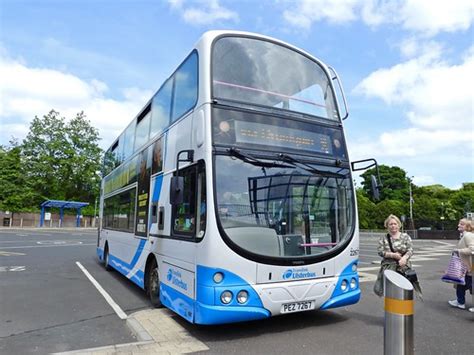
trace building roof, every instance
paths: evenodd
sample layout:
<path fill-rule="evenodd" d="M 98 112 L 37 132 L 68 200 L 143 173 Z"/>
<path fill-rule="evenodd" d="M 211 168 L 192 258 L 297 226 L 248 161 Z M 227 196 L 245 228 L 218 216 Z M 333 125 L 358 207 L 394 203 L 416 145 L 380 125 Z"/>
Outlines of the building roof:
<path fill-rule="evenodd" d="M 89 203 L 83 202 L 70 201 L 54 200 L 46 200 L 39 206 L 43 207 L 47 207 L 68 208 L 72 208 L 72 209 L 76 208 L 81 208 L 86 206 L 90 204 Z"/>

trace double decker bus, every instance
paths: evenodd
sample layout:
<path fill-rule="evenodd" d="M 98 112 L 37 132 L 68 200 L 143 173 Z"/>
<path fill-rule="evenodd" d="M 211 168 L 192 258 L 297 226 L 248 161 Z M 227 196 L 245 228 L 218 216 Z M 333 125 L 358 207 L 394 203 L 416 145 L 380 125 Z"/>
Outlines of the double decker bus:
<path fill-rule="evenodd" d="M 217 324 L 260 319 L 288 313 L 345 306 L 358 302 L 360 293 L 358 272 L 359 238 L 355 196 L 351 169 L 342 122 L 347 114 L 341 86 L 334 70 L 310 54 L 287 43 L 262 35 L 236 31 L 209 31 L 202 36 L 189 54 L 106 152 L 100 202 L 100 221 L 97 254 L 107 270 L 115 269 L 146 291 L 153 306 L 166 306 L 190 322 L 201 324 Z M 343 102 L 344 118 L 338 101 Z"/>

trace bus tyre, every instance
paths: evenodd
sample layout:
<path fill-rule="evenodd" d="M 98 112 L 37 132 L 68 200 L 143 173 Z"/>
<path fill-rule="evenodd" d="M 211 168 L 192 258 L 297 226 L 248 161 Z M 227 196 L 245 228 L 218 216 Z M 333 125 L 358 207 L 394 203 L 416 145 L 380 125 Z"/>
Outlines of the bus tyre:
<path fill-rule="evenodd" d="M 104 267 L 106 271 L 111 271 L 112 269 L 109 262 L 109 255 L 108 248 L 106 248 L 104 252 Z"/>
<path fill-rule="evenodd" d="M 156 308 L 162 307 L 162 304 L 160 298 L 159 277 L 158 268 L 155 260 L 153 260 L 148 273 L 147 284 L 147 289 L 151 304 Z"/>

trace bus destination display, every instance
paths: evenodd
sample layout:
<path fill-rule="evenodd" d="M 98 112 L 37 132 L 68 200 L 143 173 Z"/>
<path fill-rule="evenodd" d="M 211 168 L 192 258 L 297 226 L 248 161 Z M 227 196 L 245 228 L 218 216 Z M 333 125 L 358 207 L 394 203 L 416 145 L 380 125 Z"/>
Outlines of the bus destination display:
<path fill-rule="evenodd" d="M 281 147 L 306 150 L 326 154 L 332 154 L 332 147 L 330 137 L 327 135 L 290 128 L 282 127 L 254 122 L 240 121 L 235 121 L 235 135 L 237 143 L 258 144 L 262 144 Z"/>

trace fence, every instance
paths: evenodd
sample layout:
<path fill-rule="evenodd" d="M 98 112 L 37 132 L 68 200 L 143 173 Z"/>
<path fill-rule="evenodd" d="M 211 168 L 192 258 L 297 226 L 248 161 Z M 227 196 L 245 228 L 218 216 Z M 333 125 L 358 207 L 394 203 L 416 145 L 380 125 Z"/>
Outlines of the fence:
<path fill-rule="evenodd" d="M 24 228 L 39 227 L 40 223 L 40 213 L 14 212 L 7 213 L 0 210 L 0 226 L 4 227 L 19 228 Z M 44 227 L 49 228 L 76 227 L 76 216 L 64 214 L 62 224 L 60 221 L 60 217 L 58 213 L 51 213 L 51 218 L 44 221 Z M 86 228 L 96 226 L 96 221 L 94 217 L 90 216 L 82 216 L 80 220 L 80 227 Z"/>
<path fill-rule="evenodd" d="M 380 238 L 380 236 L 384 236 L 387 232 L 382 230 L 360 230 L 359 232 L 360 236 L 372 238 Z M 409 234 L 412 239 L 418 239 L 418 235 L 420 231 L 416 230 L 404 230 L 405 233 Z"/>

